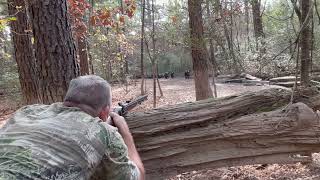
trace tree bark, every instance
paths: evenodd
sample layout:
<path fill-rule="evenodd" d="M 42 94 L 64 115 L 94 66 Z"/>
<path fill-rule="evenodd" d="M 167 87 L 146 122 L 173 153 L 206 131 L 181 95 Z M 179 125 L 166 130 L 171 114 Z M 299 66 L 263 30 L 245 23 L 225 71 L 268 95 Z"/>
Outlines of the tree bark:
<path fill-rule="evenodd" d="M 303 86 L 308 86 L 310 83 L 310 65 L 311 59 L 310 55 L 311 45 L 311 25 L 312 5 L 310 1 L 311 0 L 302 0 L 300 1 L 301 7 L 301 20 L 300 24 L 301 28 L 300 27 L 301 31 L 299 42 L 299 46 L 301 49 L 301 53 L 300 57 L 301 63 L 301 82 Z"/>
<path fill-rule="evenodd" d="M 216 99 L 217 95 L 217 90 L 215 82 L 215 78 L 217 70 L 217 64 L 215 58 L 215 52 L 213 40 L 213 23 L 211 21 L 212 17 L 210 11 L 210 1 L 208 0 L 206 0 L 206 3 L 208 23 L 210 24 L 209 31 L 209 60 L 212 65 L 212 84 L 214 88 L 213 90 L 213 94 Z"/>
<path fill-rule="evenodd" d="M 188 171 L 227 166 L 234 166 L 251 164 L 272 163 L 289 163 L 310 161 L 309 157 L 301 159 L 295 159 L 290 156 L 307 152 L 318 152 L 320 149 L 318 138 L 320 130 L 316 113 L 310 108 L 304 104 L 300 103 L 283 108 L 277 109 L 290 102 L 291 91 L 283 89 L 270 89 L 254 93 L 245 94 L 211 100 L 206 100 L 193 103 L 189 103 L 137 113 L 129 114 L 126 118 L 145 166 L 148 178 L 153 180 L 162 179 Z M 310 107 L 319 107 L 319 103 L 315 104 L 309 103 Z M 312 102 L 319 102 L 318 98 Z"/>
<path fill-rule="evenodd" d="M 87 46 L 86 37 L 77 37 L 78 51 L 80 63 L 80 74 L 83 75 L 88 75 L 90 74 L 89 69 L 88 53 Z"/>
<path fill-rule="evenodd" d="M 141 21 L 142 25 L 141 26 L 141 54 L 140 52 L 141 60 L 141 76 L 142 80 L 141 85 L 141 93 L 142 95 L 145 94 L 145 89 L 144 85 L 145 87 L 144 66 L 144 39 L 145 23 L 145 0 L 142 0 L 141 7 L 142 5 L 141 10 L 142 10 Z"/>
<path fill-rule="evenodd" d="M 48 104 L 59 101 L 62 101 L 65 95 L 70 81 L 79 75 L 79 68 L 76 59 L 76 49 L 73 38 L 71 29 L 70 20 L 68 16 L 67 5 L 66 0 L 62 0 L 58 1 L 54 0 L 48 0 L 44 1 L 30 1 L 30 13 L 32 21 L 32 27 L 35 39 L 35 55 L 39 68 L 39 85 L 40 89 L 39 93 L 43 104 Z"/>
<path fill-rule="evenodd" d="M 160 97 L 163 97 L 164 96 L 163 93 L 160 83 L 158 76 L 159 72 L 158 71 L 159 67 L 158 69 L 158 63 L 157 61 L 156 67 L 157 81 L 158 86 L 160 94 Z"/>
<path fill-rule="evenodd" d="M 12 40 L 13 40 L 14 51 L 14 55 L 17 63 L 20 83 L 21 87 L 22 94 L 25 104 L 33 104 L 38 103 L 38 86 L 37 71 L 35 59 L 33 52 L 33 48 L 31 40 L 32 34 L 30 31 L 30 21 L 27 14 L 27 8 L 24 0 L 8 0 L 8 5 L 9 15 L 15 16 L 18 20 L 10 22 Z"/>
<path fill-rule="evenodd" d="M 249 0 L 246 0 L 244 1 L 245 5 L 245 13 L 246 29 L 247 42 L 247 46 L 246 50 L 248 50 L 249 52 L 251 44 L 250 40 L 249 27 Z"/>
<path fill-rule="evenodd" d="M 201 5 L 202 1 L 194 0 L 188 0 L 189 22 L 190 30 L 191 46 L 193 62 L 194 79 L 195 83 L 196 95 L 196 100 L 201 100 L 209 98 L 213 96 L 209 81 L 208 66 L 208 56 L 204 40 L 203 31 L 203 25 Z"/>
<path fill-rule="evenodd" d="M 152 0 L 152 11 L 151 9 L 152 13 L 152 49 L 153 47 L 152 54 L 152 60 L 151 58 L 152 64 L 153 82 L 153 107 L 156 108 L 157 100 L 156 96 L 157 94 L 157 74 L 156 57 L 156 53 L 155 30 L 155 7 L 154 9 L 155 4 L 154 0 Z"/>
<path fill-rule="evenodd" d="M 90 71 L 91 69 L 91 74 L 94 74 L 94 70 L 93 61 L 92 55 L 90 50 L 91 48 L 89 42 L 87 45 L 87 49 L 89 61 Z M 95 1 L 96 0 L 91 0 L 89 1 L 91 6 L 89 9 L 89 17 L 91 17 L 94 11 Z M 90 39 L 91 34 L 93 30 L 93 29 L 89 21 L 88 21 L 89 37 Z"/>
<path fill-rule="evenodd" d="M 261 0 L 253 0 L 251 1 L 252 9 L 253 19 L 254 31 L 256 39 L 258 39 L 262 37 L 264 37 L 263 27 L 261 13 L 260 6 L 261 8 Z"/>

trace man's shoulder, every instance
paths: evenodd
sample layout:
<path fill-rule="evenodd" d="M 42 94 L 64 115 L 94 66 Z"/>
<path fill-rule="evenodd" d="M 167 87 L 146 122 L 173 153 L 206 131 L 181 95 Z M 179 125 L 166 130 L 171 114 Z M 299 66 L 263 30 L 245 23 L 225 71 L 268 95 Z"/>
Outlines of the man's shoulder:
<path fill-rule="evenodd" d="M 84 122 L 91 122 L 98 121 L 98 119 L 91 116 L 80 109 L 75 107 L 67 107 L 62 104 L 64 103 L 59 102 L 58 103 L 54 103 L 50 105 L 38 104 L 29 105 L 22 107 L 15 112 L 8 122 L 11 124 L 18 122 L 27 121 L 25 122 L 30 122 L 32 121 L 33 123 L 46 119 L 54 120 L 54 119 L 63 121 L 68 119 L 70 120 L 74 120 Z"/>
<path fill-rule="evenodd" d="M 84 114 L 84 115 L 92 117 L 88 114 L 84 112 L 79 108 L 75 107 L 70 107 L 64 106 L 62 102 L 59 102 L 48 105 L 42 104 L 38 104 L 28 105 L 21 108 L 15 112 L 15 114 L 19 113 L 30 114 L 42 114 L 40 113 L 53 114 L 66 113 L 68 112 Z"/>
<path fill-rule="evenodd" d="M 61 111 L 63 108 L 63 104 L 60 102 L 56 103 L 54 103 L 50 105 L 41 104 L 37 104 L 27 105 L 22 107 L 15 112 L 15 114 L 23 113 L 24 114 L 36 114 L 47 111 Z"/>

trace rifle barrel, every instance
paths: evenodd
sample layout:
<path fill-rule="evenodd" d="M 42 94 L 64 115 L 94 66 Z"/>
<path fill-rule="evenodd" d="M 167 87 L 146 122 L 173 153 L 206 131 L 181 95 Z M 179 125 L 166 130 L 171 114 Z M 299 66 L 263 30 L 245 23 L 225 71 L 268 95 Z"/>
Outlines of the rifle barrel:
<path fill-rule="evenodd" d="M 125 111 L 129 111 L 139 104 L 140 104 L 144 101 L 147 100 L 148 95 L 142 95 L 144 96 L 140 96 L 131 101 L 127 104 L 124 106 L 125 110 Z"/>

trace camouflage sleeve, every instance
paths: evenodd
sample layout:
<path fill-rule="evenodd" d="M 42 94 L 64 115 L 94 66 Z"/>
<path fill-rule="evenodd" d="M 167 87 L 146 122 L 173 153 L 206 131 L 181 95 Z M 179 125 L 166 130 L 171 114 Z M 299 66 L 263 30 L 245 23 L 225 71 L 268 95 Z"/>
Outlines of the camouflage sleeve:
<path fill-rule="evenodd" d="M 129 159 L 128 154 L 128 150 L 121 135 L 118 133 L 117 128 L 115 128 L 111 126 L 104 123 L 103 124 L 107 131 L 106 148 L 106 152 L 104 160 L 105 167 L 105 171 L 107 175 L 105 179 L 120 180 L 138 180 L 139 178 L 139 170 L 135 164 L 131 161 Z"/>

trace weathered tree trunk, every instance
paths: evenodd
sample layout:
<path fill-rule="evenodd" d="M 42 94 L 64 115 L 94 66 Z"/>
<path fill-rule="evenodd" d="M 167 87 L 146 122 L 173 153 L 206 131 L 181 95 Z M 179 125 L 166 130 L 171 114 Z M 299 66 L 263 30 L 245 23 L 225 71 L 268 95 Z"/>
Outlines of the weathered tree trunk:
<path fill-rule="evenodd" d="M 159 67 L 158 69 L 158 62 L 157 62 L 156 66 L 157 72 L 156 70 L 157 78 L 157 82 L 160 94 L 160 97 L 163 97 L 164 96 L 163 93 L 160 83 L 158 76 L 159 72 L 158 71 Z"/>
<path fill-rule="evenodd" d="M 154 0 L 152 0 L 152 9 L 151 7 L 152 15 L 152 60 L 151 58 L 152 64 L 153 82 L 153 107 L 156 108 L 157 100 L 156 96 L 157 94 L 157 74 L 156 57 L 156 53 L 155 30 L 155 10 L 154 8 L 155 4 Z"/>
<path fill-rule="evenodd" d="M 209 31 L 209 60 L 212 65 L 212 82 L 213 88 L 214 86 L 213 93 L 214 97 L 217 97 L 217 90 L 215 82 L 215 78 L 217 70 L 217 64 L 215 58 L 215 52 L 213 40 L 213 25 L 214 25 L 211 21 L 212 17 L 210 11 L 210 1 L 208 0 L 206 0 L 207 16 L 209 26 L 210 24 Z"/>
<path fill-rule="evenodd" d="M 87 49 L 89 61 L 89 65 L 91 72 L 89 73 L 94 74 L 94 70 L 93 61 L 92 55 L 90 50 L 91 48 L 89 42 L 87 45 Z M 93 15 L 95 3 L 95 0 L 91 0 L 89 1 L 91 6 L 89 9 L 89 18 Z M 90 21 L 88 21 L 89 37 L 90 39 L 90 36 L 93 30 L 92 25 L 91 27 Z"/>
<path fill-rule="evenodd" d="M 12 40 L 13 40 L 14 49 L 14 53 L 18 68 L 20 84 L 23 98 L 25 104 L 33 104 L 38 103 L 38 86 L 37 71 L 35 59 L 33 52 L 32 41 L 31 43 L 32 34 L 30 31 L 30 20 L 28 19 L 26 5 L 24 0 L 8 0 L 8 6 L 9 14 L 16 16 L 17 20 L 10 22 Z M 17 7 L 21 7 L 18 10 Z"/>
<path fill-rule="evenodd" d="M 253 0 L 251 1 L 252 9 L 253 19 L 254 31 L 256 39 L 258 39 L 262 37 L 264 37 L 263 27 L 261 13 L 260 9 L 261 5 L 261 0 Z"/>
<path fill-rule="evenodd" d="M 153 180 L 162 179 L 188 171 L 201 169 L 252 164 L 271 163 L 291 163 L 301 161 L 310 161 L 310 157 L 299 159 L 295 159 L 292 155 L 308 152 L 318 152 L 320 149 L 318 138 L 320 132 L 320 128 L 318 122 L 318 118 L 311 108 L 301 103 L 278 109 L 289 103 L 291 95 L 291 91 L 283 89 L 270 89 L 258 92 L 227 97 L 213 100 L 207 100 L 158 109 L 151 110 L 147 112 L 129 114 L 126 118 L 145 166 L 148 178 Z M 319 107 L 319 103 L 309 103 L 310 107 Z M 315 100 L 310 100 L 313 102 L 319 102 L 319 97 Z"/>
<path fill-rule="evenodd" d="M 80 62 L 80 74 L 83 75 L 89 75 L 89 68 L 88 53 L 87 46 L 86 37 L 77 37 L 78 51 Z"/>
<path fill-rule="evenodd" d="M 40 90 L 39 92 L 42 103 L 48 104 L 59 101 L 62 101 L 66 93 L 68 85 L 71 80 L 79 75 L 79 68 L 76 59 L 76 49 L 73 38 L 67 10 L 67 0 L 48 0 L 46 1 L 30 1 L 30 13 L 32 21 L 32 27 L 35 39 L 35 54 L 39 69 L 39 84 Z"/>
<path fill-rule="evenodd" d="M 244 1 L 245 5 L 245 12 L 246 28 L 247 43 L 247 47 L 246 50 L 248 50 L 249 52 L 251 44 L 250 40 L 249 27 L 249 0 L 246 0 Z"/>
<path fill-rule="evenodd" d="M 142 22 L 141 29 L 141 54 L 140 52 L 141 60 L 141 80 L 142 78 L 141 87 L 141 93 L 142 95 L 145 94 L 145 82 L 144 73 L 145 75 L 144 70 L 144 39 L 145 23 L 145 0 L 142 0 L 141 5 L 142 7 L 141 8 L 142 12 L 141 17 L 141 24 Z"/>
<path fill-rule="evenodd" d="M 209 98 L 213 96 L 209 81 L 208 66 L 208 56 L 204 40 L 203 33 L 203 25 L 201 5 L 201 1 L 195 0 L 188 0 L 189 22 L 190 30 L 191 46 L 193 62 L 194 79 L 196 92 L 196 99 L 201 100 Z"/>
<path fill-rule="evenodd" d="M 310 65 L 311 59 L 310 55 L 311 45 L 311 22 L 312 8 L 313 6 L 310 0 L 302 0 L 300 1 L 301 7 L 301 20 L 300 24 L 301 28 L 301 33 L 299 41 L 299 46 L 301 49 L 301 53 L 300 57 L 301 63 L 301 79 L 302 85 L 307 86 L 310 84 Z"/>

